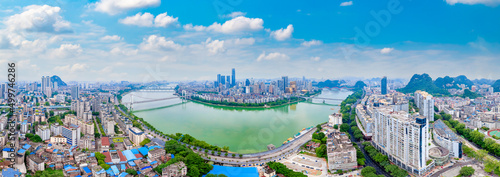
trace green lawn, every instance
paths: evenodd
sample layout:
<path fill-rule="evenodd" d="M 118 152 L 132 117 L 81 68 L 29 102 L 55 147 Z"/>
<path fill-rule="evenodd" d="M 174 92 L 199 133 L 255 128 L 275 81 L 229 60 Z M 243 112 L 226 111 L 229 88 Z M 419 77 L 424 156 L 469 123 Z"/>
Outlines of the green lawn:
<path fill-rule="evenodd" d="M 122 137 L 115 137 L 117 138 L 113 138 L 113 142 L 116 143 L 123 142 L 124 140 L 124 138 Z"/>

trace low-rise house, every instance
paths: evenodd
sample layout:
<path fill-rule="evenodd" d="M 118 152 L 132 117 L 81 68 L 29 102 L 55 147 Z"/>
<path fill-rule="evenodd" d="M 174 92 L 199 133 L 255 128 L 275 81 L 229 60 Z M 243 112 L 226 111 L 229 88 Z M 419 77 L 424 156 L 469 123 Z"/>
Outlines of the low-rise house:
<path fill-rule="evenodd" d="M 165 177 L 179 177 L 186 176 L 187 174 L 187 168 L 184 162 L 179 162 L 172 164 L 162 169 L 162 176 Z"/>
<path fill-rule="evenodd" d="M 161 158 L 161 156 L 165 156 L 166 152 L 165 149 L 157 148 L 153 150 L 150 150 L 148 153 L 148 157 L 152 160 L 156 160 Z"/>
<path fill-rule="evenodd" d="M 356 168 L 357 166 L 356 150 L 353 146 L 348 136 L 343 132 L 337 132 L 332 133 L 328 135 L 327 142 L 327 146 L 328 166 L 330 171 L 343 170 L 348 170 Z"/>
<path fill-rule="evenodd" d="M 28 169 L 32 171 L 33 172 L 39 171 L 43 171 L 45 170 L 44 166 L 45 168 L 44 160 L 39 157 L 35 155 L 28 155 L 27 158 Z"/>

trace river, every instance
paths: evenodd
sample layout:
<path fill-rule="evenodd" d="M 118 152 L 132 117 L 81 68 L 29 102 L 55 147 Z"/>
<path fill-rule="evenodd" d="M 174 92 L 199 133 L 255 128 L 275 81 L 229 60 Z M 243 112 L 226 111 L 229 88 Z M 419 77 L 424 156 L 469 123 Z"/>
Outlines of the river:
<path fill-rule="evenodd" d="M 326 100 L 324 105 L 322 100 L 313 100 L 312 103 L 302 102 L 290 105 L 264 109 L 231 108 L 205 105 L 188 101 L 183 103 L 179 98 L 155 102 L 136 104 L 133 109 L 136 116 L 141 117 L 159 130 L 165 133 L 170 134 L 178 133 L 189 134 L 198 139 L 217 146 L 228 146 L 230 151 L 240 153 L 253 153 L 267 150 L 267 145 L 273 144 L 277 147 L 281 146 L 283 142 L 292 137 L 304 128 L 314 126 L 320 123 L 328 121 L 328 115 L 338 111 L 340 107 L 331 104 L 340 104 L 340 101 Z M 139 101 L 147 99 L 152 99 L 174 97 L 173 92 L 133 92 L 126 95 L 122 99 L 124 103 L 129 102 L 132 94 L 134 101 Z M 325 90 L 316 97 L 325 98 L 344 99 L 353 92 L 347 91 L 337 91 Z"/>

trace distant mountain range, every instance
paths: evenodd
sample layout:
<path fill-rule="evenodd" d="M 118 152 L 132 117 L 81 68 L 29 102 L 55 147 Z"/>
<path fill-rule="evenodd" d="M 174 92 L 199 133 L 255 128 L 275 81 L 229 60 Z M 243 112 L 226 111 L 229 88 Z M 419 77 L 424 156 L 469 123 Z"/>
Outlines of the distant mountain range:
<path fill-rule="evenodd" d="M 426 91 L 427 92 L 433 95 L 448 95 L 450 94 L 447 90 L 443 88 L 439 88 L 439 87 L 435 85 L 432 79 L 428 74 L 425 73 L 420 75 L 418 74 L 413 75 L 407 86 L 398 90 L 399 91 L 405 93 L 412 93 L 418 90 Z M 444 77 L 442 80 L 445 80 Z M 450 78 L 446 79 L 446 80 L 450 80 L 448 79 Z"/>
<path fill-rule="evenodd" d="M 67 86 L 67 84 L 63 81 L 62 80 L 59 76 L 55 75 L 51 77 L 51 82 L 53 83 L 57 82 L 57 85 L 60 86 Z"/>
<path fill-rule="evenodd" d="M 498 80 L 496 80 L 491 86 L 494 88 L 494 92 L 500 92 L 500 79 Z"/>
<path fill-rule="evenodd" d="M 467 88 L 471 88 L 472 84 L 473 85 L 475 84 L 465 76 L 463 75 L 459 75 L 461 76 L 453 77 L 445 76 L 444 78 L 440 77 L 437 78 L 434 82 L 435 85 L 440 88 L 445 89 L 449 89 L 453 88 L 457 89 L 459 88 L 458 85 L 464 84 Z"/>
<path fill-rule="evenodd" d="M 343 80 L 324 80 L 326 81 L 319 82 L 315 85 L 320 88 L 327 87 L 331 88 L 336 87 L 340 87 L 341 85 L 342 84 L 346 82 Z"/>
<path fill-rule="evenodd" d="M 425 91 L 433 95 L 438 96 L 446 96 L 451 94 L 446 90 L 451 88 L 459 89 L 458 85 L 464 84 L 469 89 L 475 84 L 480 84 L 478 85 L 486 84 L 490 85 L 491 84 L 495 92 L 500 92 L 500 79 L 494 82 L 486 79 L 474 80 L 474 82 L 468 79 L 466 76 L 462 75 L 456 77 L 452 77 L 446 76 L 437 78 L 434 82 L 428 74 L 425 73 L 420 75 L 418 74 L 413 75 L 409 83 L 403 88 L 397 90 L 404 93 L 411 93 L 420 90 Z M 468 91 L 466 95 L 464 92 L 464 96 L 473 97 L 478 97 L 474 93 L 467 89 L 466 90 Z"/>

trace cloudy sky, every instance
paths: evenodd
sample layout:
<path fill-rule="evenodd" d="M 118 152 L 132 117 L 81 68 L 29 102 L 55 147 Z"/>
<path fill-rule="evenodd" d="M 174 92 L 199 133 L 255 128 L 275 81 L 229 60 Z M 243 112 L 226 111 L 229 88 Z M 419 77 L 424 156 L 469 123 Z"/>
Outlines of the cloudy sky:
<path fill-rule="evenodd" d="M 464 74 L 471 78 L 500 79 L 500 0 L 378 0 L 374 1 L 322 0 L 309 1 L 221 0 L 200 1 L 196 0 L 163 1 L 159 0 L 107 0 L 81 1 L 59 0 L 1 0 L 0 5 L 0 70 L 6 70 L 8 61 L 17 63 L 18 80 L 39 80 L 42 75 L 59 75 L 64 81 L 90 81 L 215 80 L 216 74 L 230 75 L 231 68 L 236 68 L 237 79 L 252 78 L 276 78 L 286 74 L 291 77 L 326 78 L 360 77 L 367 78 L 386 76 L 396 78 L 409 78 L 415 73 L 428 73 L 434 78 L 447 75 L 454 76 Z"/>

